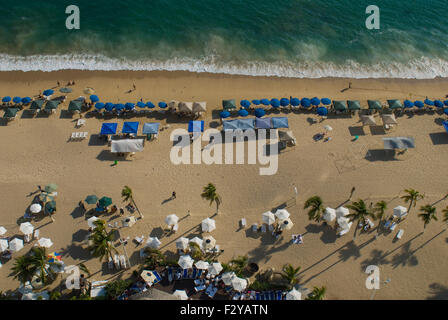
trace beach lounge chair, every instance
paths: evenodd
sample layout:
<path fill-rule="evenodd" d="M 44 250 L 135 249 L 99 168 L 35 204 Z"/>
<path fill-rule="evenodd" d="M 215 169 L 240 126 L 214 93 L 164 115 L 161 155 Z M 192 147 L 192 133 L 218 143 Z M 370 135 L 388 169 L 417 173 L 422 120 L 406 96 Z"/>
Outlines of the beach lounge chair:
<path fill-rule="evenodd" d="M 252 226 L 252 232 L 257 232 L 258 231 L 258 227 L 257 223 L 254 223 Z"/>
<path fill-rule="evenodd" d="M 81 133 L 80 139 L 81 138 L 82 139 L 86 139 L 88 136 L 88 132 L 85 132 Z"/>
<path fill-rule="evenodd" d="M 196 275 L 196 279 L 197 279 L 201 278 L 203 271 L 202 269 L 199 269 Z"/>
<path fill-rule="evenodd" d="M 143 247 L 142 250 L 141 248 L 139 252 L 140 254 L 140 258 L 142 258 L 142 259 L 146 257 L 148 255 L 145 253 L 145 249 Z"/>
<path fill-rule="evenodd" d="M 168 267 L 167 272 L 168 277 L 168 281 L 171 283 L 173 280 L 173 272 L 172 267 Z"/>
<path fill-rule="evenodd" d="M 38 230 L 34 230 L 34 239 L 38 240 L 39 239 L 40 231 Z"/>
<path fill-rule="evenodd" d="M 390 227 L 390 231 L 394 231 L 394 229 L 395 229 L 397 224 L 395 223 L 397 222 L 393 222 L 391 226 Z"/>
<path fill-rule="evenodd" d="M 283 296 L 283 292 L 281 290 L 277 290 L 279 291 L 276 291 L 276 300 L 282 300 Z"/>
<path fill-rule="evenodd" d="M 139 245 L 143 243 L 144 239 L 144 235 L 143 235 L 140 237 L 136 236 L 134 239 L 135 242 Z"/>
<path fill-rule="evenodd" d="M 173 276 L 175 276 L 175 280 L 180 280 L 182 277 L 182 269 L 178 268 L 176 271 L 175 275 Z"/>
<path fill-rule="evenodd" d="M 218 288 L 214 287 L 212 287 L 212 288 L 209 292 L 208 296 L 211 298 L 213 298 L 216 293 L 218 290 Z"/>
<path fill-rule="evenodd" d="M 193 271 L 190 276 L 190 279 L 196 279 L 198 269 L 197 268 L 193 268 Z"/>
<path fill-rule="evenodd" d="M 240 225 L 242 228 L 246 227 L 247 223 L 245 218 L 242 218 L 240 221 Z"/>
<path fill-rule="evenodd" d="M 156 278 L 156 279 L 153 284 L 155 284 L 161 281 L 162 281 L 162 277 L 160 275 L 157 271 L 153 271 L 153 273 Z"/>
<path fill-rule="evenodd" d="M 270 224 L 268 228 L 270 232 L 273 232 L 274 231 L 274 227 L 271 223 L 271 226 Z"/>
<path fill-rule="evenodd" d="M 266 226 L 267 225 L 263 224 L 262 223 L 261 230 L 262 233 L 266 233 Z"/>
<path fill-rule="evenodd" d="M 204 284 L 204 281 L 201 279 L 196 279 L 195 278 L 194 283 L 196 286 L 200 286 L 200 285 Z"/>
<path fill-rule="evenodd" d="M 391 220 L 387 220 L 384 224 L 385 229 L 386 228 L 390 228 L 391 224 L 392 224 Z"/>
<path fill-rule="evenodd" d="M 86 121 L 85 119 L 78 119 L 76 126 L 76 127 L 80 128 L 81 126 L 85 125 Z"/>
<path fill-rule="evenodd" d="M 114 263 L 112 257 L 109 257 L 108 264 L 108 269 L 111 270 L 113 269 L 114 265 Z"/>
<path fill-rule="evenodd" d="M 276 295 L 274 291 L 270 291 L 269 294 L 270 296 L 270 300 L 276 300 Z"/>
<path fill-rule="evenodd" d="M 198 292 L 202 291 L 206 289 L 206 286 L 207 285 L 204 284 L 194 287 L 195 291 Z"/>
<path fill-rule="evenodd" d="M 175 233 L 178 231 L 178 224 L 175 224 L 172 229 L 172 232 Z"/>
<path fill-rule="evenodd" d="M 237 292 L 233 295 L 232 300 L 239 300 L 239 299 L 241 295 L 239 292 Z"/>
<path fill-rule="evenodd" d="M 404 230 L 402 229 L 400 229 L 397 234 L 396 237 L 397 239 L 401 239 L 402 235 L 404 234 Z"/>
<path fill-rule="evenodd" d="M 261 300 L 261 294 L 258 292 L 256 292 L 255 295 L 255 300 Z"/>
<path fill-rule="evenodd" d="M 126 259 L 124 255 L 120 255 L 119 257 L 120 265 L 122 266 L 120 267 L 124 269 L 127 268 L 127 263 Z"/>
<path fill-rule="evenodd" d="M 117 254 L 115 254 L 113 260 L 115 268 L 119 270 L 120 269 L 120 265 L 119 258 Z"/>
<path fill-rule="evenodd" d="M 184 279 L 188 279 L 188 269 L 184 269 L 182 273 L 182 278 Z"/>

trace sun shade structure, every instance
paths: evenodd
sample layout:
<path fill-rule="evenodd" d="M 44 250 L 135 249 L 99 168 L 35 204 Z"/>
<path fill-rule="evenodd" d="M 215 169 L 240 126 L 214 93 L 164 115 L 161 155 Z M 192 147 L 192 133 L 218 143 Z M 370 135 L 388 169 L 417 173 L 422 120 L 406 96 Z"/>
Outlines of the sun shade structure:
<path fill-rule="evenodd" d="M 263 223 L 265 223 L 269 225 L 273 224 L 275 221 L 275 215 L 270 211 L 269 211 L 262 214 L 262 219 Z"/>
<path fill-rule="evenodd" d="M 79 100 L 71 100 L 69 104 L 68 110 L 72 112 L 80 112 L 83 104 L 83 102 Z"/>
<path fill-rule="evenodd" d="M 311 100 L 311 104 L 314 106 L 319 106 L 321 102 L 321 100 L 319 98 L 315 97 L 314 96 Z"/>
<path fill-rule="evenodd" d="M 320 116 L 324 116 L 328 115 L 328 109 L 325 107 L 319 107 L 316 109 L 316 113 Z"/>
<path fill-rule="evenodd" d="M 137 134 L 139 125 L 139 122 L 124 122 L 123 125 L 122 129 L 122 133 L 135 134 Z"/>
<path fill-rule="evenodd" d="M 72 91 L 72 89 L 70 88 L 65 87 L 58 90 L 62 93 L 71 93 Z"/>
<path fill-rule="evenodd" d="M 188 300 L 188 296 L 185 290 L 176 290 L 173 294 L 173 296 L 177 297 L 180 300 Z"/>
<path fill-rule="evenodd" d="M 347 109 L 347 105 L 345 101 L 334 100 L 333 102 L 333 106 L 335 110 L 342 111 L 348 110 Z"/>
<path fill-rule="evenodd" d="M 57 186 L 55 183 L 51 183 L 47 185 L 44 188 L 45 192 L 50 193 L 51 193 L 57 190 L 58 187 Z"/>
<path fill-rule="evenodd" d="M 288 219 L 283 220 L 279 222 L 280 229 L 283 230 L 290 230 L 293 226 L 294 225 L 292 221 L 288 218 Z"/>
<path fill-rule="evenodd" d="M 32 101 L 31 106 L 30 104 L 30 109 L 33 110 L 37 110 L 42 109 L 42 107 L 44 103 L 45 100 L 41 99 L 36 100 Z"/>
<path fill-rule="evenodd" d="M 163 102 L 159 102 L 158 104 L 159 108 L 165 109 L 166 107 L 167 109 L 167 103 Z"/>
<path fill-rule="evenodd" d="M 90 98 L 91 102 L 95 102 L 94 103 L 99 101 L 100 100 L 98 96 L 96 95 L 91 95 Z"/>
<path fill-rule="evenodd" d="M 124 109 L 125 109 L 125 105 L 120 103 L 119 104 L 115 104 L 114 107 L 115 110 L 120 111 Z"/>
<path fill-rule="evenodd" d="M 241 109 L 238 111 L 238 115 L 244 117 L 248 116 L 249 114 L 249 112 L 248 111 L 244 109 Z"/>
<path fill-rule="evenodd" d="M 165 223 L 170 226 L 177 224 L 179 220 L 179 217 L 178 216 L 174 214 L 172 214 L 168 215 L 165 219 Z"/>
<path fill-rule="evenodd" d="M 105 104 L 101 102 L 99 102 L 95 104 L 95 108 L 98 110 L 102 110 L 101 109 L 105 108 Z"/>
<path fill-rule="evenodd" d="M 136 106 L 140 108 L 145 108 L 146 106 L 146 104 L 144 102 L 140 101 L 138 102 L 137 102 Z"/>
<path fill-rule="evenodd" d="M 157 237 L 149 237 L 146 243 L 146 247 L 157 249 L 160 248 L 161 242 Z"/>
<path fill-rule="evenodd" d="M 204 131 L 204 127 L 205 123 L 203 120 L 199 121 L 196 121 L 190 120 L 188 126 L 188 132 L 202 132 Z"/>
<path fill-rule="evenodd" d="M 59 105 L 59 101 L 55 100 L 51 100 L 47 101 L 47 102 L 45 106 L 45 109 L 50 110 L 57 109 L 58 105 Z"/>
<path fill-rule="evenodd" d="M 203 248 L 207 250 L 210 250 L 214 248 L 216 244 L 216 240 L 210 235 L 203 237 Z"/>
<path fill-rule="evenodd" d="M 397 122 L 394 114 L 385 114 L 381 115 L 382 120 L 384 125 L 390 125 L 397 124 Z"/>
<path fill-rule="evenodd" d="M 45 208 L 47 212 L 52 213 L 56 210 L 56 202 L 54 201 L 50 201 L 45 204 Z"/>
<path fill-rule="evenodd" d="M 194 243 L 198 245 L 201 249 L 203 245 L 203 240 L 198 237 L 195 237 L 189 240 L 191 241 L 188 242 L 193 243 Z"/>
<path fill-rule="evenodd" d="M 236 276 L 237 275 L 233 272 L 224 272 L 221 278 L 222 282 L 223 281 L 225 285 L 230 286 L 232 281 Z"/>
<path fill-rule="evenodd" d="M 88 195 L 85 199 L 84 201 L 88 204 L 92 205 L 97 203 L 98 201 L 98 197 L 95 195 Z"/>
<path fill-rule="evenodd" d="M 135 108 L 135 104 L 133 103 L 129 103 L 129 102 L 125 104 L 125 109 L 129 111 L 134 109 Z"/>
<path fill-rule="evenodd" d="M 274 129 L 281 128 L 289 128 L 288 119 L 287 117 L 272 117 L 272 126 Z"/>
<path fill-rule="evenodd" d="M 215 263 L 210 264 L 208 269 L 208 273 L 212 275 L 218 275 L 223 269 L 222 264 L 218 262 L 213 262 Z"/>
<path fill-rule="evenodd" d="M 32 99 L 29 97 L 23 97 L 21 102 L 23 103 L 21 104 L 27 104 L 31 103 Z"/>
<path fill-rule="evenodd" d="M 270 100 L 265 98 L 260 100 L 261 104 L 263 104 L 265 106 L 269 106 L 270 104 Z"/>
<path fill-rule="evenodd" d="M 100 134 L 103 135 L 111 135 L 116 134 L 118 125 L 118 123 L 103 123 L 101 129 Z"/>
<path fill-rule="evenodd" d="M 5 228 L 2 226 L 0 226 L 0 236 L 2 236 L 7 232 L 6 228 Z"/>
<path fill-rule="evenodd" d="M 229 99 L 231 100 L 222 100 L 222 105 L 224 110 L 227 110 L 236 109 L 236 107 L 235 100 L 233 99 Z"/>
<path fill-rule="evenodd" d="M 102 207 L 107 207 L 112 204 L 112 199 L 109 197 L 104 196 L 104 197 L 101 198 L 98 202 L 98 204 Z"/>
<path fill-rule="evenodd" d="M 209 266 L 209 263 L 205 261 L 201 260 L 194 263 L 194 266 L 198 269 L 203 270 L 207 270 Z"/>
<path fill-rule="evenodd" d="M 221 113 L 220 111 L 220 117 L 225 119 L 226 118 L 230 117 L 230 112 L 226 111 L 222 111 Z"/>
<path fill-rule="evenodd" d="M 19 230 L 25 235 L 29 235 L 33 233 L 34 229 L 34 226 L 29 222 L 24 222 L 26 223 L 21 223 Z"/>
<path fill-rule="evenodd" d="M 18 238 L 15 238 L 10 241 L 9 242 L 9 250 L 12 252 L 17 252 L 23 248 L 23 240 L 22 240 Z"/>
<path fill-rule="evenodd" d="M 286 107 L 290 105 L 290 100 L 287 98 L 281 98 L 280 100 L 280 104 L 282 107 Z"/>
<path fill-rule="evenodd" d="M 255 120 L 255 127 L 258 129 L 270 129 L 272 126 L 271 122 L 271 118 L 269 117 L 265 118 L 261 118 L 257 117 Z"/>
<path fill-rule="evenodd" d="M 233 131 L 239 129 L 238 126 L 238 120 L 225 120 L 227 121 L 223 121 L 223 130 L 226 131 Z"/>
<path fill-rule="evenodd" d="M 296 139 L 292 131 L 278 131 L 279 139 L 280 141 L 291 142 L 296 142 Z"/>
<path fill-rule="evenodd" d="M 403 108 L 403 106 L 401 102 L 399 102 L 401 101 L 397 99 L 393 99 L 391 100 L 387 100 L 387 102 L 389 106 L 390 109 L 396 109 Z"/>
<path fill-rule="evenodd" d="M 370 110 L 380 110 L 382 109 L 382 105 L 380 101 L 378 100 L 368 100 L 367 103 L 368 101 L 368 106 Z"/>
<path fill-rule="evenodd" d="M 418 108 L 422 108 L 424 107 L 424 103 L 422 101 L 418 100 L 416 100 L 415 102 L 414 100 L 414 105 Z"/>
<path fill-rule="evenodd" d="M 434 102 L 433 101 L 429 99 L 425 99 L 424 102 L 426 105 L 430 106 L 434 106 Z"/>
<path fill-rule="evenodd" d="M 295 107 L 299 106 L 300 104 L 300 99 L 296 98 L 292 98 L 290 101 L 291 105 Z"/>
<path fill-rule="evenodd" d="M 357 100 L 349 100 L 347 101 L 348 109 L 351 110 L 360 110 L 361 108 L 360 102 Z"/>
<path fill-rule="evenodd" d="M 7 108 L 4 114 L 5 119 L 6 118 L 14 118 L 17 114 L 19 110 L 18 108 Z"/>
<path fill-rule="evenodd" d="M 310 99 L 307 98 L 303 98 L 301 101 L 301 106 L 307 108 L 311 106 L 311 102 Z"/>
<path fill-rule="evenodd" d="M 6 96 L 2 98 L 2 102 L 5 103 L 7 103 L 11 101 L 11 97 L 10 96 Z"/>
<path fill-rule="evenodd" d="M 181 112 L 185 112 L 190 113 L 193 111 L 193 103 L 191 102 L 179 102 L 178 106 L 178 110 Z"/>
<path fill-rule="evenodd" d="M 247 108 L 250 107 L 251 104 L 250 101 L 246 100 L 242 100 L 241 99 L 240 104 L 243 108 Z"/>
<path fill-rule="evenodd" d="M 393 215 L 399 218 L 400 218 L 406 215 L 407 214 L 407 210 L 405 207 L 401 206 L 398 206 L 393 209 Z"/>
<path fill-rule="evenodd" d="M 144 147 L 144 140 L 142 139 L 123 139 L 121 140 L 115 140 L 111 141 L 111 152 L 114 153 L 122 153 L 139 152 L 143 151 Z"/>
<path fill-rule="evenodd" d="M 332 208 L 328 207 L 327 207 L 324 212 L 323 217 L 322 215 L 323 220 L 324 220 L 328 223 L 334 221 L 336 217 L 336 210 Z"/>
<path fill-rule="evenodd" d="M 215 220 L 209 218 L 205 218 L 201 223 L 201 228 L 203 232 L 210 232 L 216 229 Z"/>
<path fill-rule="evenodd" d="M 377 125 L 373 116 L 374 115 L 363 115 L 360 117 L 363 124 L 363 126 L 375 126 Z"/>
<path fill-rule="evenodd" d="M 5 239 L 0 239 L 0 252 L 4 252 L 8 249 L 9 245 L 8 241 Z"/>
<path fill-rule="evenodd" d="M 344 217 L 339 217 L 338 219 L 337 217 L 337 222 L 341 229 L 349 231 L 351 227 L 353 223 L 354 222 L 350 222 L 350 221 L 348 218 Z"/>
<path fill-rule="evenodd" d="M 194 102 L 193 105 L 193 111 L 194 113 L 201 112 L 206 112 L 207 108 L 206 107 L 206 102 Z"/>
<path fill-rule="evenodd" d="M 95 216 L 93 216 L 87 220 L 87 223 L 90 228 L 94 229 L 96 228 L 96 224 L 95 226 L 94 222 L 100 219 Z"/>
<path fill-rule="evenodd" d="M 338 207 L 335 212 L 336 212 L 336 216 L 337 218 L 342 217 L 344 217 L 350 214 L 349 210 L 347 208 L 340 206 L 342 207 Z"/>
<path fill-rule="evenodd" d="M 255 119 L 237 119 L 237 123 L 238 129 L 245 130 L 250 129 L 254 129 L 255 127 Z"/>
<path fill-rule="evenodd" d="M 231 280 L 231 284 L 234 290 L 240 292 L 246 289 L 247 285 L 248 284 L 246 279 L 241 278 L 237 277 L 236 277 Z"/>
<path fill-rule="evenodd" d="M 443 108 L 444 106 L 443 102 L 439 100 L 435 100 L 434 103 L 434 105 L 438 108 Z"/>
<path fill-rule="evenodd" d="M 155 108 L 155 106 L 152 102 L 148 101 L 146 104 L 146 108 L 147 107 L 151 109 Z"/>
<path fill-rule="evenodd" d="M 297 289 L 293 289 L 287 293 L 285 298 L 287 299 L 285 300 L 301 300 L 301 292 L 296 290 Z"/>
<path fill-rule="evenodd" d="M 278 99 L 274 98 L 270 100 L 270 105 L 274 108 L 278 108 L 280 105 L 280 101 Z"/>
<path fill-rule="evenodd" d="M 408 100 L 404 100 L 403 104 L 405 108 L 411 108 L 415 105 L 414 104 L 412 101 Z"/>
<path fill-rule="evenodd" d="M 415 148 L 415 142 L 413 137 L 393 137 L 389 138 L 383 138 L 384 145 L 384 149 L 402 149 Z"/>
<path fill-rule="evenodd" d="M 192 268 L 194 261 L 190 256 L 191 255 L 181 255 L 178 261 L 179 266 L 183 269 L 187 269 Z"/>
<path fill-rule="evenodd" d="M 188 248 L 189 243 L 189 239 L 184 237 L 180 237 L 177 241 L 176 239 L 176 248 L 182 250 L 184 250 Z"/>
<path fill-rule="evenodd" d="M 54 94 L 54 90 L 50 89 L 46 89 L 48 90 L 43 91 L 43 95 L 46 96 L 52 96 L 50 95 Z"/>
<path fill-rule="evenodd" d="M 258 118 L 260 118 L 264 116 L 266 112 L 265 111 L 264 109 L 258 108 L 255 111 L 255 116 Z"/>
<path fill-rule="evenodd" d="M 15 96 L 17 97 L 15 97 L 12 99 L 15 104 L 17 104 L 21 103 L 22 100 L 21 97 Z"/>
<path fill-rule="evenodd" d="M 288 219 L 290 215 L 288 211 L 285 209 L 278 209 L 277 211 L 276 209 L 275 215 L 279 220 L 283 220 Z"/>
<path fill-rule="evenodd" d="M 109 102 L 108 102 L 104 105 L 104 109 L 109 112 L 114 111 L 112 110 L 116 107 L 115 106 L 113 103 Z"/>
<path fill-rule="evenodd" d="M 48 248 L 52 246 L 53 245 L 53 241 L 52 243 L 51 239 L 47 238 L 40 238 L 38 241 L 38 245 L 42 247 Z"/>

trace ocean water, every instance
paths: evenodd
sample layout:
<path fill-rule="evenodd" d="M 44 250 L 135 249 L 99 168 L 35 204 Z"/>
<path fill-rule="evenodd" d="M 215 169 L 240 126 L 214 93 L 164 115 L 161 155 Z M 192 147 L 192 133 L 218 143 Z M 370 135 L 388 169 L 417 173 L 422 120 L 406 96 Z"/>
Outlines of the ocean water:
<path fill-rule="evenodd" d="M 65 69 L 102 70 L 180 70 L 236 74 L 296 77 L 376 77 L 423 78 L 448 77 L 448 0 L 178 0 L 0 0 L 0 71 L 20 70 L 27 71 L 37 70 L 48 71 Z M 73 3 L 80 8 L 81 30 L 67 30 L 65 8 Z M 374 4 L 380 7 L 380 30 L 368 30 L 365 26 L 366 6 Z"/>

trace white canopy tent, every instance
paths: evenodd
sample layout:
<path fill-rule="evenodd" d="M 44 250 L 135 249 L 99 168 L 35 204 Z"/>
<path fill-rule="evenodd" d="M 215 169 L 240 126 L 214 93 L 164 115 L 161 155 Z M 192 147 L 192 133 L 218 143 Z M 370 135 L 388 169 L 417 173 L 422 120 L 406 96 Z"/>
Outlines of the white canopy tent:
<path fill-rule="evenodd" d="M 53 241 L 52 243 L 51 239 L 47 238 L 40 238 L 38 241 L 38 245 L 42 247 L 48 248 L 52 246 L 53 245 Z"/>
<path fill-rule="evenodd" d="M 192 268 L 194 261 L 190 256 L 191 255 L 181 255 L 178 261 L 179 266 L 183 269 L 187 269 Z"/>
<path fill-rule="evenodd" d="M 0 239 L 0 252 L 6 252 L 4 251 L 8 250 L 9 244 L 8 245 L 8 240 L 6 239 Z"/>
<path fill-rule="evenodd" d="M 22 249 L 23 247 L 23 240 L 22 240 L 18 238 L 15 238 L 10 241 L 9 242 L 9 250 L 12 252 L 16 252 Z"/>
<path fill-rule="evenodd" d="M 407 215 L 407 209 L 405 207 L 401 206 L 398 206 L 393 209 L 393 215 L 399 218 L 401 218 Z"/>
<path fill-rule="evenodd" d="M 231 284 L 234 289 L 235 290 L 239 292 L 240 292 L 246 289 L 248 283 L 246 279 L 241 278 L 237 277 L 235 277 L 231 280 Z"/>
<path fill-rule="evenodd" d="M 114 153 L 122 153 L 139 152 L 143 151 L 144 145 L 144 140 L 142 139 L 123 139 L 121 140 L 112 140 L 111 143 L 111 152 Z"/>
<path fill-rule="evenodd" d="M 29 222 L 23 222 L 25 223 L 21 223 L 19 230 L 25 235 L 29 235 L 33 233 L 34 229 L 33 225 Z"/>
<path fill-rule="evenodd" d="M 349 210 L 346 208 L 341 206 L 336 209 L 336 216 L 337 218 L 342 217 L 344 217 L 350 214 Z"/>
<path fill-rule="evenodd" d="M 206 270 L 208 269 L 209 265 L 209 263 L 205 261 L 201 260 L 199 261 L 198 261 L 194 264 L 197 269 Z"/>
<path fill-rule="evenodd" d="M 221 264 L 219 262 L 215 262 L 215 263 L 210 264 L 208 269 L 208 273 L 212 275 L 217 275 L 221 272 L 223 268 Z"/>
<path fill-rule="evenodd" d="M 146 247 L 157 249 L 160 248 L 161 244 L 161 241 L 156 237 L 149 237 L 146 243 Z"/>

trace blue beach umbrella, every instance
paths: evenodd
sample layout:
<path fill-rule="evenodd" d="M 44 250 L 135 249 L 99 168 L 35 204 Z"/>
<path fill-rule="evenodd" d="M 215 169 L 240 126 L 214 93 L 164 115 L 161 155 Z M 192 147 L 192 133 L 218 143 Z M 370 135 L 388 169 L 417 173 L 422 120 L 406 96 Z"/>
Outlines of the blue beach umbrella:
<path fill-rule="evenodd" d="M 425 99 L 424 102 L 426 105 L 430 106 L 434 106 L 434 102 L 433 101 L 429 99 Z"/>
<path fill-rule="evenodd" d="M 155 105 L 151 102 L 147 102 L 146 105 L 147 107 L 153 109 L 151 108 L 155 108 Z"/>
<path fill-rule="evenodd" d="M 257 105 L 257 106 L 261 104 L 260 100 L 256 99 L 251 101 L 253 102 L 252 103 L 255 105 Z"/>
<path fill-rule="evenodd" d="M 23 104 L 27 104 L 31 102 L 33 100 L 29 97 L 25 97 L 21 99 L 21 101 Z"/>
<path fill-rule="evenodd" d="M 109 103 L 106 103 L 104 107 L 106 109 L 104 110 L 111 111 L 114 109 L 115 105 L 113 103 L 107 102 Z"/>
<path fill-rule="evenodd" d="M 434 104 L 437 108 L 443 108 L 444 105 L 442 101 L 438 100 L 436 100 L 435 99 Z"/>
<path fill-rule="evenodd" d="M 444 103 L 445 106 L 448 106 L 448 100 L 445 100 Z"/>
<path fill-rule="evenodd" d="M 167 104 L 164 102 L 160 102 L 159 101 L 158 106 L 163 109 L 167 107 Z"/>
<path fill-rule="evenodd" d="M 322 98 L 321 100 L 322 104 L 327 105 L 331 105 L 331 100 L 328 98 Z"/>
<path fill-rule="evenodd" d="M 318 107 L 316 110 L 317 114 L 320 116 L 326 116 L 328 113 L 328 109 L 324 107 Z"/>
<path fill-rule="evenodd" d="M 16 96 L 16 97 L 13 98 L 13 102 L 17 104 L 20 103 L 21 103 L 22 100 L 21 97 Z"/>
<path fill-rule="evenodd" d="M 11 101 L 11 97 L 7 96 L 5 96 L 2 100 L 2 102 L 6 103 Z"/>
<path fill-rule="evenodd" d="M 248 111 L 244 109 L 241 109 L 238 111 L 238 115 L 244 117 L 248 116 L 249 114 L 249 112 Z"/>
<path fill-rule="evenodd" d="M 307 108 L 311 106 L 311 102 L 310 99 L 307 98 L 303 98 L 301 101 L 301 106 Z"/>
<path fill-rule="evenodd" d="M 411 108 L 415 105 L 414 104 L 413 102 L 409 100 L 405 100 L 403 103 L 405 108 Z"/>
<path fill-rule="evenodd" d="M 146 105 L 144 105 L 146 104 L 140 101 L 138 102 L 137 103 L 137 107 L 141 108 L 145 108 Z"/>
<path fill-rule="evenodd" d="M 247 108 L 250 107 L 251 104 L 250 101 L 246 100 L 242 100 L 241 99 L 240 104 L 243 108 Z"/>
<path fill-rule="evenodd" d="M 444 110 L 443 111 L 445 115 L 448 115 L 448 108 L 444 108 Z"/>
<path fill-rule="evenodd" d="M 135 106 L 133 103 L 129 103 L 129 102 L 125 104 L 125 109 L 128 110 L 132 110 L 136 107 Z"/>
<path fill-rule="evenodd" d="M 270 105 L 270 101 L 267 99 L 263 99 L 259 101 L 262 102 L 260 103 L 266 106 L 269 106 Z"/>
<path fill-rule="evenodd" d="M 286 107 L 290 105 L 290 100 L 287 98 L 281 98 L 280 100 L 280 104 L 282 107 Z"/>
<path fill-rule="evenodd" d="M 300 99 L 296 98 L 292 98 L 290 101 L 291 105 L 295 107 L 299 106 L 300 104 Z"/>
<path fill-rule="evenodd" d="M 257 108 L 255 111 L 255 116 L 259 118 L 263 117 L 265 114 L 265 110 L 260 108 Z"/>
<path fill-rule="evenodd" d="M 105 104 L 100 102 L 99 102 L 95 104 L 95 108 L 98 110 L 100 110 L 104 108 L 105 106 Z"/>
<path fill-rule="evenodd" d="M 96 95 L 91 95 L 90 98 L 90 100 L 94 103 L 99 101 L 99 97 Z"/>
<path fill-rule="evenodd" d="M 422 108 L 424 107 L 424 103 L 422 101 L 418 100 L 416 100 L 415 102 L 414 100 L 414 105 L 418 108 Z"/>
<path fill-rule="evenodd" d="M 123 104 L 119 103 L 120 104 L 115 104 L 114 107 L 117 111 L 120 111 L 124 109 L 125 107 Z"/>
<path fill-rule="evenodd" d="M 226 118 L 230 117 L 230 113 L 227 111 L 224 111 L 220 112 L 220 117 L 222 118 Z"/>
<path fill-rule="evenodd" d="M 278 99 L 274 98 L 270 100 L 270 105 L 275 108 L 279 107 L 280 105 L 280 101 Z"/>
<path fill-rule="evenodd" d="M 43 94 L 45 96 L 51 96 L 54 92 L 54 90 L 50 89 L 48 89 L 44 91 Z"/>
<path fill-rule="evenodd" d="M 321 102 L 320 99 L 316 98 L 318 97 L 313 97 L 310 101 L 313 106 L 318 106 L 320 103 Z"/>

